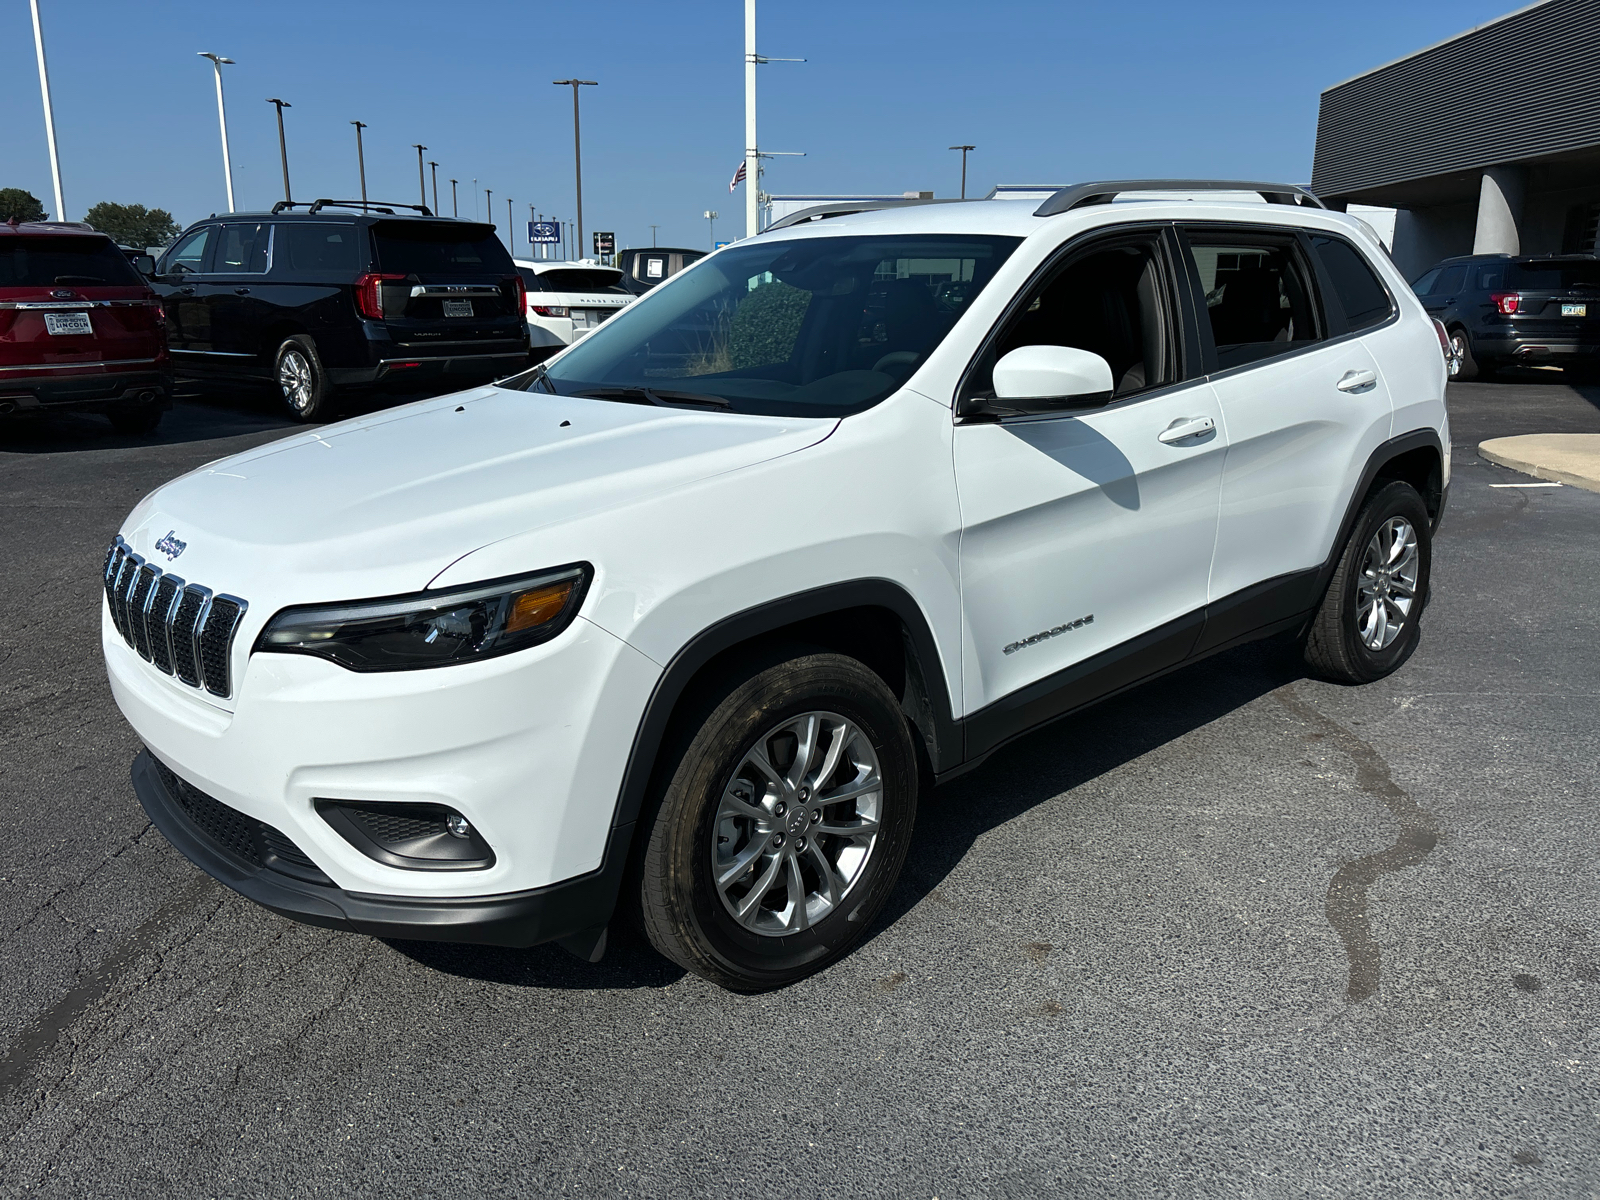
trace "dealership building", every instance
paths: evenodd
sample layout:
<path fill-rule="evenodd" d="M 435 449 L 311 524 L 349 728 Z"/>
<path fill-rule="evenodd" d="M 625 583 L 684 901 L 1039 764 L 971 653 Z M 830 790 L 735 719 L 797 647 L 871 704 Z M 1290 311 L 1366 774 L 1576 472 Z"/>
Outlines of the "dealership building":
<path fill-rule="evenodd" d="M 1397 209 L 1392 254 L 1411 278 L 1441 258 L 1472 253 L 1595 253 L 1600 204 L 1600 0 L 1544 0 L 1329 88 L 1322 92 L 1311 189 L 1331 207 L 1379 206 Z"/>

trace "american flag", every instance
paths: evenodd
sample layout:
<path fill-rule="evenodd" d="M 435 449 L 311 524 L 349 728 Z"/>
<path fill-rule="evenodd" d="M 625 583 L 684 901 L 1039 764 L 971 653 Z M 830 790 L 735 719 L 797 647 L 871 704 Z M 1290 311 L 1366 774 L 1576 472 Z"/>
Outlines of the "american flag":
<path fill-rule="evenodd" d="M 732 193 L 740 183 L 744 182 L 747 177 L 746 162 L 741 160 L 735 173 L 729 185 L 729 192 Z"/>

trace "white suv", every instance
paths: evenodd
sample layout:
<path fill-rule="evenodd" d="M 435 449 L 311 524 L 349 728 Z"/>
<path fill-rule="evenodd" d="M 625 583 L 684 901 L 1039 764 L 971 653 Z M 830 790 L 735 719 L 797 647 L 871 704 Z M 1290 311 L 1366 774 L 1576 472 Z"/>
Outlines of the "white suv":
<path fill-rule="evenodd" d="M 526 315 L 534 360 L 542 360 L 592 331 L 636 298 L 621 285 L 623 271 L 586 260 L 580 262 L 513 260 L 526 289 Z"/>
<path fill-rule="evenodd" d="M 1070 187 L 1046 202 L 925 203 L 789 223 L 705 258 L 542 366 L 506 381 L 305 433 L 208 465 L 155 491 L 133 510 L 105 560 L 104 653 L 117 702 L 147 747 L 132 772 L 148 815 L 179 849 L 230 887 L 296 920 L 380 935 L 523 946 L 550 939 L 595 958 L 613 919 L 633 911 L 663 955 L 730 988 L 781 986 L 841 957 L 868 929 L 902 869 L 921 787 L 970 769 L 1007 741 L 1114 692 L 1249 639 L 1297 634 L 1316 673 L 1354 683 L 1392 673 L 1414 651 L 1449 474 L 1445 356 L 1424 309 L 1364 225 L 1285 185 L 1128 182 Z M 1259 189 L 1273 204 L 1206 198 L 1206 188 Z M 1191 198 L 1108 201 L 1165 185 Z"/>

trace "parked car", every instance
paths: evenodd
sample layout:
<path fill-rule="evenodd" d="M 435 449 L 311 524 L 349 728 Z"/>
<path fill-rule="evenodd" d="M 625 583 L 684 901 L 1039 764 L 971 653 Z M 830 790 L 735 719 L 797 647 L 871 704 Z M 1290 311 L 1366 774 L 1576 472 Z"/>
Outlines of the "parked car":
<path fill-rule="evenodd" d="M 1417 278 L 1412 286 L 1427 310 L 1445 326 L 1450 339 L 1450 374 L 1456 380 L 1490 378 L 1499 367 L 1510 365 L 1557 365 L 1584 379 L 1600 375 L 1600 260 L 1588 255 L 1537 256 L 1475 255 L 1446 259 Z"/>
<path fill-rule="evenodd" d="M 490 380 L 525 367 L 528 353 L 521 278 L 490 224 L 434 216 L 422 206 L 321 200 L 307 204 L 280 202 L 268 213 L 236 213 L 208 218 L 188 228 L 156 263 L 155 287 L 165 302 L 173 355 L 180 370 L 201 379 L 270 380 L 295 420 L 326 420 L 339 390 L 372 385 L 441 391 Z"/>
<path fill-rule="evenodd" d="M 153 432 L 172 402 L 172 375 L 160 300 L 112 239 L 81 223 L 0 223 L 0 419 L 69 411 L 104 413 L 118 432 L 135 436 Z"/>
<path fill-rule="evenodd" d="M 641 295 L 706 255 L 708 251 L 668 247 L 625 249 L 617 255 L 616 265 L 622 272 L 621 285 L 632 294 Z"/>
<path fill-rule="evenodd" d="M 620 286 L 622 271 L 586 260 L 576 262 L 516 260 L 516 268 L 526 288 L 526 313 L 533 359 L 540 361 L 586 335 L 633 300 L 633 295 Z"/>
<path fill-rule="evenodd" d="M 506 381 L 246 451 L 156 489 L 131 512 L 104 559 L 103 645 L 114 697 L 144 744 L 133 785 L 150 818 L 183 853 L 234 889 L 294 919 L 381 936 L 520 945 L 552 940 L 593 959 L 620 907 L 638 911 L 653 945 L 683 967 L 734 989 L 777 987 L 824 968 L 861 940 L 896 884 L 923 788 L 972 768 L 1014 738 L 1178 666 L 1268 635 L 1298 636 L 1311 671 L 1350 684 L 1389 676 L 1416 648 L 1450 468 L 1443 337 L 1365 226 L 1287 185 L 1254 185 L 1281 202 L 1108 200 L 1161 182 L 1068 187 L 1048 200 L 911 205 L 773 229 L 720 250 L 549 361 Z"/>

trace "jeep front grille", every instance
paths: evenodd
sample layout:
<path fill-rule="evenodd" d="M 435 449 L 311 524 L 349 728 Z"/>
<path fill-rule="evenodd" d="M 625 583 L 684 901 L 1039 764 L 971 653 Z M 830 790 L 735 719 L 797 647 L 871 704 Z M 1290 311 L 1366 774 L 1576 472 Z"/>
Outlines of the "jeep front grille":
<path fill-rule="evenodd" d="M 119 535 L 110 546 L 103 568 L 104 589 L 114 625 L 127 644 L 160 671 L 221 698 L 231 697 L 231 651 L 233 640 L 247 608 L 245 600 L 220 594 L 167 573 L 132 552 Z"/>

